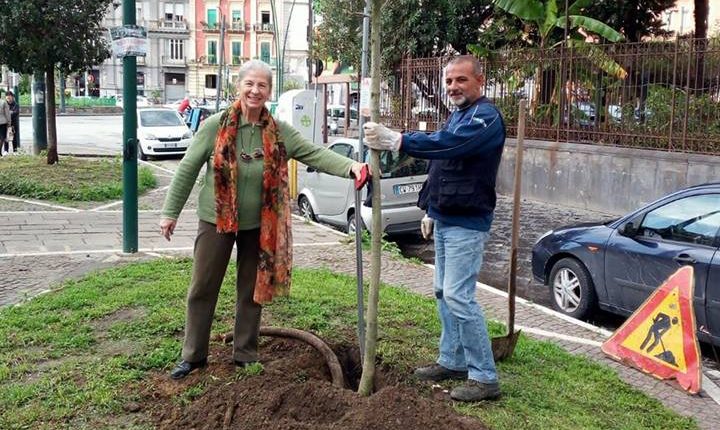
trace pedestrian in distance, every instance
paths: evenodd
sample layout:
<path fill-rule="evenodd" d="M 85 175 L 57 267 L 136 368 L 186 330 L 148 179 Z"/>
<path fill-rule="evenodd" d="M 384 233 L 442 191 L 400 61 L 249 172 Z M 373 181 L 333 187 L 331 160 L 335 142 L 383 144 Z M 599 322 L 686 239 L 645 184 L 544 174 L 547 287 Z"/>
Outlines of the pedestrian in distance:
<path fill-rule="evenodd" d="M 12 121 L 10 108 L 6 100 L 7 99 L 0 94 L 0 155 L 4 155 L 8 152 L 7 139 L 8 128 L 12 125 Z"/>
<path fill-rule="evenodd" d="M 235 320 L 233 338 L 233 359 L 236 366 L 243 367 L 258 361 L 258 341 L 262 304 L 289 293 L 292 262 L 291 217 L 287 160 L 292 159 L 335 176 L 348 177 L 360 175 L 364 165 L 310 142 L 291 126 L 272 117 L 265 106 L 272 90 L 272 72 L 268 65 L 258 60 L 251 60 L 241 66 L 238 79 L 238 100 L 224 110 L 206 119 L 202 124 L 175 174 L 165 200 L 160 223 L 161 234 L 169 241 L 174 231 L 180 213 L 202 167 L 206 166 L 205 182 L 200 191 L 198 209 L 199 225 L 195 245 L 191 285 L 188 293 L 185 332 L 181 360 L 171 372 L 171 379 L 181 379 L 197 368 L 207 366 L 211 325 L 220 288 L 233 248 L 237 245 L 237 274 Z"/>
<path fill-rule="evenodd" d="M 451 379 L 466 380 L 465 384 L 455 387 L 451 392 L 451 398 L 460 401 L 477 401 L 498 398 L 500 393 L 497 373 L 483 311 L 475 299 L 476 281 L 482 262 L 484 247 L 488 239 L 496 202 L 495 182 L 505 140 L 505 126 L 500 112 L 483 94 L 484 79 L 481 63 L 473 56 L 466 55 L 452 58 L 445 69 L 446 92 L 456 108 L 440 131 L 432 133 L 399 133 L 371 121 L 364 125 L 366 143 L 369 147 L 381 150 L 402 151 L 414 157 L 430 159 L 428 175 L 419 195 L 418 206 L 427 212 L 421 223 L 421 231 L 427 240 L 434 231 L 435 259 L 434 289 L 442 328 L 439 346 L 439 355 L 435 364 L 415 369 L 415 376 L 421 380 L 436 381 Z"/>
<path fill-rule="evenodd" d="M 12 138 L 8 137 L 8 140 L 11 140 L 12 145 L 13 153 L 17 154 L 19 149 L 19 118 L 20 108 L 18 104 L 12 91 L 8 91 L 6 94 L 6 101 L 9 107 L 11 114 L 11 118 L 10 127 L 8 131 L 10 135 L 10 130 L 11 132 Z"/>

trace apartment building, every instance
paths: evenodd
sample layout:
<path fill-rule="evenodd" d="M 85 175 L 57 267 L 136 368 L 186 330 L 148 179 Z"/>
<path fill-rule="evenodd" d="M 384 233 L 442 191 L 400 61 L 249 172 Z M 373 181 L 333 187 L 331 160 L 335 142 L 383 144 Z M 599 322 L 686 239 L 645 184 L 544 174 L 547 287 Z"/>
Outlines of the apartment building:
<path fill-rule="evenodd" d="M 285 0 L 276 2 L 277 9 L 274 18 L 270 0 L 136 0 L 136 23 L 148 30 L 148 52 L 146 57 L 137 57 L 137 89 L 139 94 L 165 102 L 181 99 L 186 95 L 199 99 L 214 100 L 218 95 L 220 54 L 224 54 L 223 87 L 227 90 L 223 97 L 232 97 L 231 88 L 241 64 L 251 58 L 264 60 L 275 70 L 278 52 L 284 52 L 283 77 L 303 83 L 307 80 L 307 63 L 308 52 L 307 31 L 309 12 L 308 0 Z M 111 58 L 86 73 L 69 79 L 67 87 L 76 95 L 109 96 L 122 94 L 123 84 L 122 59 Z M 122 8 L 110 5 L 102 24 L 107 28 L 122 26 Z M 224 37 L 221 42 L 221 23 L 225 21 Z"/>
<path fill-rule="evenodd" d="M 191 0 L 191 14 L 194 18 L 191 35 L 194 45 L 195 57 L 189 62 L 188 77 L 188 92 L 193 97 L 209 99 L 216 99 L 221 88 L 225 89 L 222 98 L 232 97 L 234 84 L 240 65 L 250 59 L 259 59 L 266 62 L 276 71 L 278 55 L 285 60 L 281 63 L 284 81 L 293 80 L 303 84 L 307 79 L 307 65 L 308 51 L 307 34 L 309 11 L 308 0 L 285 0 L 276 3 L 276 10 L 273 11 L 271 0 Z M 223 58 L 223 70 L 220 74 L 221 54 Z M 220 31 L 224 21 L 225 31 Z"/>
<path fill-rule="evenodd" d="M 190 40 L 191 34 L 188 14 L 190 9 L 188 0 L 136 0 L 136 19 L 137 25 L 145 27 L 148 33 L 148 52 L 146 57 L 137 57 L 137 86 L 138 94 L 158 98 L 161 102 L 183 98 L 187 91 L 188 58 L 193 58 L 193 46 Z M 111 58 L 79 79 L 87 79 L 92 83 L 89 95 L 109 96 L 121 94 L 123 86 L 122 59 Z M 110 8 L 103 21 L 105 28 L 122 26 L 122 8 Z M 93 88 L 97 93 L 93 95 Z"/>

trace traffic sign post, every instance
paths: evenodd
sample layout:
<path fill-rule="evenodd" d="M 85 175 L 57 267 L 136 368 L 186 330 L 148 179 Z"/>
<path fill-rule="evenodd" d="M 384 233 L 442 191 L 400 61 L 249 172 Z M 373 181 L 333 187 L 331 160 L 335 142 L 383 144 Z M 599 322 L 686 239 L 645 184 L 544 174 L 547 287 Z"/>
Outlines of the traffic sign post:
<path fill-rule="evenodd" d="M 663 380 L 674 379 L 685 390 L 694 394 L 699 392 L 701 387 L 699 352 L 693 303 L 694 285 L 694 272 L 692 266 L 684 266 L 668 278 L 628 319 L 602 346 L 602 350 L 611 357 Z"/>

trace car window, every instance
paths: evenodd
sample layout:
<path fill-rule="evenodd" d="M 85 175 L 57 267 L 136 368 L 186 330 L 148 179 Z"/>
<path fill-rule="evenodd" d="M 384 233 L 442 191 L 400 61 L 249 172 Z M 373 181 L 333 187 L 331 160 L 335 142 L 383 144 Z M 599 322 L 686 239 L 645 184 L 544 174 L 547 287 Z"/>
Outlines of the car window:
<path fill-rule="evenodd" d="M 330 147 L 331 150 L 345 157 L 353 159 L 353 149 L 352 145 L 345 144 L 339 143 L 341 144 L 336 144 Z"/>
<path fill-rule="evenodd" d="M 640 233 L 649 237 L 661 237 L 662 239 L 707 245 L 713 245 L 720 225 L 720 194 L 708 194 L 689 197 L 673 201 L 647 213 L 641 225 Z"/>
<path fill-rule="evenodd" d="M 181 118 L 179 117 L 175 111 L 168 111 L 154 110 L 152 111 L 144 111 L 140 113 L 140 118 L 141 126 L 146 127 L 154 127 L 173 126 L 184 125 Z"/>
<path fill-rule="evenodd" d="M 418 175 L 423 175 L 427 173 L 428 164 L 426 160 L 416 159 L 404 153 L 393 152 L 389 151 L 380 151 L 380 170 L 383 178 L 394 178 Z M 365 161 L 370 163 L 370 154 L 366 146 L 365 151 Z"/>

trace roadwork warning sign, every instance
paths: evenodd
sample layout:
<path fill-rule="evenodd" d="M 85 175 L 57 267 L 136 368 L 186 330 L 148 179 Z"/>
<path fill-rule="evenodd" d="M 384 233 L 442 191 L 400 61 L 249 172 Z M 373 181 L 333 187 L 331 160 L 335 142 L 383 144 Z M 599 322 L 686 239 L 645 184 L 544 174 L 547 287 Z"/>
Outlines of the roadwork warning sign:
<path fill-rule="evenodd" d="M 682 388 L 693 394 L 700 391 L 700 366 L 698 345 L 695 328 L 695 317 L 693 305 L 694 281 L 694 274 L 692 266 L 684 266 L 668 278 L 628 319 L 602 346 L 602 351 L 613 358 L 661 379 L 675 379 Z"/>

